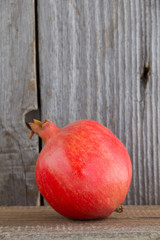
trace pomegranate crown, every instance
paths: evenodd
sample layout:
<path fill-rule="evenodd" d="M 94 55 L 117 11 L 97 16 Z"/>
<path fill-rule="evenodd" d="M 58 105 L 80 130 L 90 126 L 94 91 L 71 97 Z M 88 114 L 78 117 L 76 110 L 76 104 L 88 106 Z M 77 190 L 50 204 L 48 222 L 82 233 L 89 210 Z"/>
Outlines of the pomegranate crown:
<path fill-rule="evenodd" d="M 49 121 L 46 119 L 42 122 L 38 120 L 34 119 L 33 122 L 30 122 L 29 125 L 31 129 L 32 129 L 30 134 L 29 136 L 30 140 L 34 134 L 35 133 L 45 141 L 47 140 L 59 130 L 56 126 L 52 121 Z"/>

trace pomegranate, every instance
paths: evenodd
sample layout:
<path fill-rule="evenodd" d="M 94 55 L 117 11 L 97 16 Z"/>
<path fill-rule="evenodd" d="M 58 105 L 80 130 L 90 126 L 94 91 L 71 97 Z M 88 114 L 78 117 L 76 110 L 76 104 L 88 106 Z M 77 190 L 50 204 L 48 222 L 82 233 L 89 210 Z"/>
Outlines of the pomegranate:
<path fill-rule="evenodd" d="M 46 200 L 57 212 L 66 217 L 74 219 L 86 219 L 107 218 L 125 199 L 130 186 L 132 175 L 132 167 L 130 158 L 126 149 L 120 141 L 109 129 L 97 122 L 90 120 L 80 120 L 70 124 L 61 129 L 57 128 L 53 122 L 45 120 L 43 123 L 35 119 L 33 123 L 29 123 L 32 130 L 30 137 L 30 139 L 35 132 L 44 140 L 44 146 L 37 159 L 35 175 L 37 185 L 41 193 Z"/>

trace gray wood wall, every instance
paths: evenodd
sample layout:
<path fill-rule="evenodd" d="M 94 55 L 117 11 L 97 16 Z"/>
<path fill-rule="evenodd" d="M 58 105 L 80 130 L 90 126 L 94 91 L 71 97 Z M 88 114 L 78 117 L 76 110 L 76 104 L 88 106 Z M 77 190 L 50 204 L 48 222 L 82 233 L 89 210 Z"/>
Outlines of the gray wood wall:
<path fill-rule="evenodd" d="M 61 127 L 76 120 L 85 118 L 95 120 L 107 126 L 125 145 L 130 155 L 133 165 L 133 180 L 125 204 L 160 204 L 160 62 L 160 0 L 61 0 L 35 0 L 1 0 L 0 5 L 0 118 L 0 205 L 34 205 L 39 204 L 38 191 L 35 183 L 34 174 L 35 164 L 39 149 L 38 139 L 35 135 L 31 141 L 27 138 L 29 133 L 25 125 L 25 114 L 38 107 L 37 98 L 39 96 L 39 105 L 42 119 L 47 118 L 54 121 L 57 126 Z"/>

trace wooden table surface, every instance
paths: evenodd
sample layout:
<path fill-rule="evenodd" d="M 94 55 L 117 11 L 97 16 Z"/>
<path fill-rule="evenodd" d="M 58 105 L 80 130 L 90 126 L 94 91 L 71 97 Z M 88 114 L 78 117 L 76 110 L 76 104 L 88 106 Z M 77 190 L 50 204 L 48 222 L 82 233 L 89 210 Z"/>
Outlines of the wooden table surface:
<path fill-rule="evenodd" d="M 69 240 L 80 240 L 84 239 L 88 240 L 111 239 L 139 239 L 137 240 L 146 239 L 160 239 L 160 206 L 125 206 L 123 213 L 118 213 L 114 212 L 108 219 L 99 220 L 81 221 L 77 221 L 65 218 L 57 213 L 49 207 L 0 207 L 0 239 L 11 240 L 15 240 L 20 239 L 27 240 L 31 239 L 36 240 L 52 240 L 50 239 L 58 240 L 62 239 Z"/>

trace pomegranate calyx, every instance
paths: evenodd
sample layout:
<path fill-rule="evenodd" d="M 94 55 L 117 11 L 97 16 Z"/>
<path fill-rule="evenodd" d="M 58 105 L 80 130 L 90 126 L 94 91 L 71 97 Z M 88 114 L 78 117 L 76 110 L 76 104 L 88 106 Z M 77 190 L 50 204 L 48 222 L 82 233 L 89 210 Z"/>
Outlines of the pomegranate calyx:
<path fill-rule="evenodd" d="M 34 119 L 33 122 L 30 122 L 29 125 L 30 126 L 32 130 L 29 136 L 30 140 L 34 134 L 35 133 L 45 141 L 48 139 L 57 132 L 58 129 L 52 121 L 49 121 L 46 119 L 42 122 L 38 120 Z"/>

